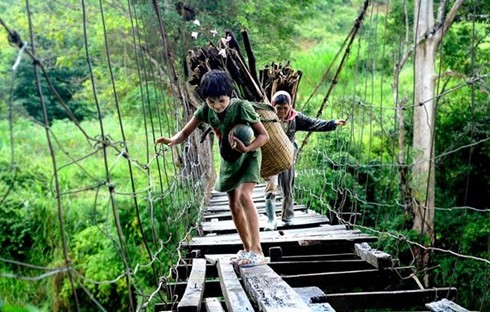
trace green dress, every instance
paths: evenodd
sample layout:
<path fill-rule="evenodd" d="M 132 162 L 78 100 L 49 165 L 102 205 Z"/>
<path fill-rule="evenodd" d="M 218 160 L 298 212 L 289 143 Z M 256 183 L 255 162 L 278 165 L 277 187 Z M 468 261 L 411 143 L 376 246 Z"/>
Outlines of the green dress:
<path fill-rule="evenodd" d="M 259 122 L 261 120 L 252 105 L 248 101 L 232 98 L 229 106 L 223 113 L 217 114 L 205 104 L 198 108 L 194 115 L 197 119 L 210 125 L 213 129 L 221 143 L 227 143 L 230 130 L 237 124 L 251 124 Z M 215 186 L 216 190 L 222 192 L 228 192 L 233 190 L 243 183 L 248 182 L 259 183 L 260 179 L 261 150 L 259 148 L 252 152 L 239 154 L 237 160 L 225 160 L 221 151 L 219 176 Z"/>

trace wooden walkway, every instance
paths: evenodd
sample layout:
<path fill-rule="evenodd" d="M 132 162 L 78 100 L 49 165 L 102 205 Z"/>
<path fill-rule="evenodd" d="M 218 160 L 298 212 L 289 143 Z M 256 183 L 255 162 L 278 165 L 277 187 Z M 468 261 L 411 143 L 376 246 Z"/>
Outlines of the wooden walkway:
<path fill-rule="evenodd" d="M 214 192 L 202 217 L 201 236 L 181 243 L 182 250 L 186 252 L 184 261 L 173 268 L 174 282 L 167 284 L 167 297 L 175 300 L 170 304 L 157 304 L 154 312 L 173 311 L 292 311 L 362 311 L 366 310 L 401 311 L 407 310 L 428 311 L 468 311 L 453 302 L 457 294 L 456 288 L 445 287 L 425 289 L 413 273 L 413 267 L 398 266 L 389 254 L 371 248 L 369 244 L 377 241 L 375 237 L 350 229 L 343 225 L 330 225 L 328 218 L 299 205 L 295 206 L 295 225 L 286 227 L 279 223 L 277 231 L 261 232 L 261 240 L 265 255 L 269 258 L 269 264 L 250 268 L 236 268 L 228 261 L 242 246 L 233 224 L 227 202 L 226 194 Z M 264 205 L 264 185 L 258 185 L 254 191 L 254 197 L 259 213 L 261 230 L 267 222 Z M 280 213 L 280 204 L 278 200 L 275 212 Z"/>

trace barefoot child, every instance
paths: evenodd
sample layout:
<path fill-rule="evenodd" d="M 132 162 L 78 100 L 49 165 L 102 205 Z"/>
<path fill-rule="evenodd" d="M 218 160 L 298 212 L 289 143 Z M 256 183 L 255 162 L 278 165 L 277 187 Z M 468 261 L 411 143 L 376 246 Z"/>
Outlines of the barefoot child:
<path fill-rule="evenodd" d="M 261 148 L 269 139 L 268 134 L 251 104 L 244 100 L 232 98 L 233 86 L 231 79 L 225 71 L 212 70 L 203 76 L 200 85 L 200 90 L 207 103 L 197 109 L 193 116 L 183 129 L 171 138 L 159 137 L 156 142 L 171 146 L 181 143 L 192 133 L 201 122 L 208 123 L 214 130 L 219 140 L 220 152 L 221 157 L 219 175 L 215 186 L 216 190 L 227 193 L 234 223 L 244 248 L 230 261 L 244 267 L 263 264 L 266 262 L 260 243 L 258 214 L 252 198 L 252 193 L 256 183 L 260 181 Z M 236 124 L 249 124 L 254 131 L 255 139 L 250 145 L 246 146 L 230 131 Z"/>

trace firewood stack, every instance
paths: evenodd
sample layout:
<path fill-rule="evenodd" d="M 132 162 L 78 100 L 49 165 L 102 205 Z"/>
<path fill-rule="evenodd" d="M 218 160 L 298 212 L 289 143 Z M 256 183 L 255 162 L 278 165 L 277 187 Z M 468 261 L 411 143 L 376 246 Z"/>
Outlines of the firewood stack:
<path fill-rule="evenodd" d="M 302 71 L 294 71 L 290 66 L 289 60 L 286 65 L 277 64 L 273 63 L 270 65 L 266 65 L 263 69 L 259 71 L 259 80 L 262 87 L 269 101 L 271 101 L 272 95 L 278 91 L 282 90 L 286 91 L 291 95 L 293 108 L 295 105 L 296 97 L 300 80 L 302 75 Z"/>
<path fill-rule="evenodd" d="M 194 107 L 198 107 L 204 100 L 199 89 L 199 84 L 203 75 L 210 70 L 216 69 L 227 71 L 235 83 L 235 88 L 236 96 L 250 101 L 259 102 L 270 103 L 271 97 L 275 92 L 282 90 L 289 92 L 293 100 L 294 107 L 297 92 L 302 73 L 301 71 L 294 71 L 290 66 L 289 62 L 285 65 L 273 63 L 264 67 L 257 76 L 255 64 L 255 57 L 252 51 L 246 30 L 242 30 L 242 35 L 248 60 L 248 66 L 245 62 L 237 41 L 231 32 L 226 32 L 226 38 L 221 38 L 218 46 L 212 43 L 206 47 L 188 51 L 185 71 L 188 76 L 186 87 L 190 96 L 190 102 Z"/>

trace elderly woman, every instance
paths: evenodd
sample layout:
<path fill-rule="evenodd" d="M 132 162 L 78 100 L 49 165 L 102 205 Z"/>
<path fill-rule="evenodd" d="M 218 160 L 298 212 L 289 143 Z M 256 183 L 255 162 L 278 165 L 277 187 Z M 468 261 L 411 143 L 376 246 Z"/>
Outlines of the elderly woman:
<path fill-rule="evenodd" d="M 286 134 L 294 145 L 296 154 L 297 148 L 295 141 L 295 132 L 302 131 L 325 132 L 335 130 L 337 126 L 345 126 L 346 120 L 328 120 L 314 119 L 307 116 L 300 112 L 295 111 L 292 107 L 290 94 L 285 91 L 278 91 L 273 95 L 271 104 L 275 107 L 282 126 Z M 268 223 L 264 230 L 275 230 L 277 226 L 274 203 L 276 194 L 277 185 L 280 185 L 283 195 L 282 212 L 281 216 L 283 225 L 290 226 L 294 224 L 293 188 L 294 184 L 294 163 L 291 168 L 278 174 L 279 175 L 267 178 L 266 195 L 266 211 L 268 218 Z"/>

